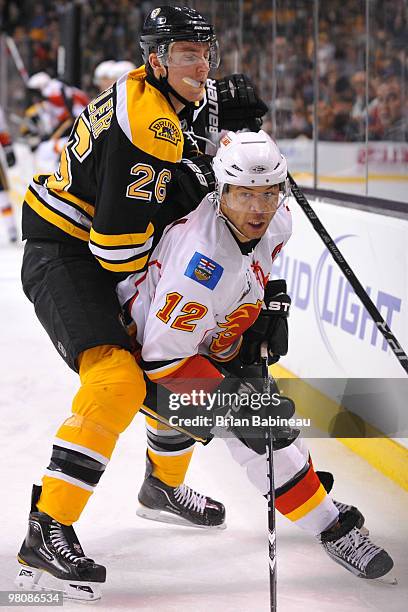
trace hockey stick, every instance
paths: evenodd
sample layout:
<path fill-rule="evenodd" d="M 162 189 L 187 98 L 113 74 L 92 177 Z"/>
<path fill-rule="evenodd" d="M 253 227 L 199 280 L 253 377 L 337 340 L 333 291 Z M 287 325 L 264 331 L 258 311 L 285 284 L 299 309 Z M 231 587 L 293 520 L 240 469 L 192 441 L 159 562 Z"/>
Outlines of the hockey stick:
<path fill-rule="evenodd" d="M 376 326 L 382 334 L 404 370 L 408 375 L 408 357 L 375 305 L 344 258 L 337 246 L 319 219 L 301 190 L 289 172 L 288 174 L 292 193 L 298 203 L 331 254 L 333 258 L 340 268 L 364 306 L 372 318 Z"/>
<path fill-rule="evenodd" d="M 267 462 L 267 474 L 269 486 L 268 505 L 268 531 L 269 553 L 269 571 L 270 593 L 270 608 L 271 612 L 277 611 L 277 582 L 276 559 L 276 529 L 275 506 L 274 474 L 273 471 L 273 435 L 270 427 L 265 427 L 266 456 Z M 268 367 L 268 346 L 267 342 L 263 342 L 261 346 L 261 355 L 263 386 L 263 393 L 270 394 L 270 381 Z"/>
<path fill-rule="evenodd" d="M 15 43 L 12 37 L 6 35 L 6 43 L 9 51 L 14 61 L 16 67 L 21 77 L 26 85 L 29 79 L 29 76 L 25 67 L 23 61 Z"/>

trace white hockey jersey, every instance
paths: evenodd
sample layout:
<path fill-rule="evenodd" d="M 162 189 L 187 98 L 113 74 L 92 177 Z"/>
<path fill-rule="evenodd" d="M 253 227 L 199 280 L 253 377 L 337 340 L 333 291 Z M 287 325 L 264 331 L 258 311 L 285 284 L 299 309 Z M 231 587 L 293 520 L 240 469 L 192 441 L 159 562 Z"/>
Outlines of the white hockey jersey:
<path fill-rule="evenodd" d="M 129 301 L 130 312 L 137 327 L 137 341 L 142 347 L 143 366 L 149 378 L 158 382 L 163 377 L 168 377 L 184 364 L 187 359 L 195 355 L 211 356 L 219 361 L 231 359 L 239 350 L 242 334 L 256 319 L 261 308 L 265 285 L 271 273 L 273 261 L 289 238 L 292 230 L 291 215 L 288 207 L 284 205 L 279 208 L 272 220 L 266 233 L 249 254 L 244 255 L 223 218 L 217 217 L 212 193 L 201 202 L 197 209 L 169 226 L 151 256 L 147 272 L 129 277 L 118 285 L 118 295 L 122 304 Z"/>

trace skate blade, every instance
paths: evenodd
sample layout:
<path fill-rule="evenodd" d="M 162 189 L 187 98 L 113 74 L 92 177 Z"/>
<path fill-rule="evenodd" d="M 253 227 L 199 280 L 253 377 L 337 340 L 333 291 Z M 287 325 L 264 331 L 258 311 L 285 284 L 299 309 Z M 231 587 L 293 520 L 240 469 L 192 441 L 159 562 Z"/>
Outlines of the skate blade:
<path fill-rule="evenodd" d="M 382 576 L 375 578 L 369 578 L 363 574 L 357 569 L 349 565 L 343 560 L 330 554 L 328 555 L 332 560 L 340 565 L 357 577 L 367 582 L 383 584 L 390 585 L 397 585 L 398 583 L 396 577 L 388 574 L 392 570 L 392 566 L 388 571 L 389 572 Z"/>
<path fill-rule="evenodd" d="M 161 510 L 152 509 L 140 504 L 136 511 L 136 515 L 145 519 L 174 525 L 191 527 L 208 530 L 222 530 L 226 528 L 226 524 L 225 522 L 219 525 L 211 526 L 196 524 L 180 516 Z"/>
<path fill-rule="evenodd" d="M 398 584 L 398 581 L 396 577 L 394 576 L 392 576 L 388 577 L 387 575 L 382 577 L 374 579 L 373 582 L 377 582 L 379 583 L 393 586 Z"/>
<path fill-rule="evenodd" d="M 99 583 L 63 580 L 56 578 L 44 570 L 31 567 L 27 565 L 21 565 L 17 576 L 15 580 L 15 585 L 20 589 L 30 591 L 37 591 L 53 593 L 62 593 L 63 600 L 75 600 L 91 602 L 101 599 L 101 592 Z"/>

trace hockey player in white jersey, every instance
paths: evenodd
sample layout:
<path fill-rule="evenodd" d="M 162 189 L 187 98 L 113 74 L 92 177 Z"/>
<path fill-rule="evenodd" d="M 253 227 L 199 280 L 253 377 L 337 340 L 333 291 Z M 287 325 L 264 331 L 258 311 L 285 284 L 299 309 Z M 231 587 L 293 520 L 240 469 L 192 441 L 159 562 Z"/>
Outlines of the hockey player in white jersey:
<path fill-rule="evenodd" d="M 129 61 L 125 61 L 105 60 L 96 66 L 93 77 L 93 83 L 97 86 L 100 93 L 109 88 L 124 74 L 136 68 L 135 64 Z"/>
<path fill-rule="evenodd" d="M 93 83 L 98 89 L 100 93 L 112 86 L 116 79 L 116 75 L 114 72 L 114 70 L 116 63 L 114 60 L 104 60 L 96 66 L 93 76 Z"/>
<path fill-rule="evenodd" d="M 36 173 L 41 173 L 49 171 L 54 171 L 57 167 L 60 154 L 67 141 L 74 122 L 89 102 L 88 96 L 81 90 L 75 87 L 69 86 L 57 79 L 53 79 L 46 72 L 40 72 L 30 76 L 26 88 L 42 100 L 26 108 L 24 119 L 20 131 L 33 151 Z"/>
<path fill-rule="evenodd" d="M 196 210 L 169 226 L 152 254 L 147 272 L 130 276 L 117 287 L 120 300 L 127 306 L 136 324 L 137 341 L 141 348 L 141 363 L 150 381 L 157 385 L 157 398 L 149 392 L 145 401 L 146 412 L 201 441 L 212 438 L 214 419 L 197 426 L 187 418 L 198 414 L 192 404 L 181 410 L 180 393 L 192 398 L 198 390 L 222 397 L 221 390 L 249 393 L 245 380 L 254 370 L 241 364 L 254 362 L 261 341 L 267 340 L 271 356 L 285 354 L 287 347 L 287 314 L 290 303 L 284 281 L 270 281 L 273 261 L 291 235 L 291 216 L 287 203 L 288 191 L 286 161 L 267 133 L 226 134 L 214 161 L 214 169 L 218 184 L 217 191 L 204 199 Z M 330 557 L 358 576 L 371 579 L 382 576 L 390 571 L 394 562 L 386 551 L 372 543 L 361 529 L 364 520 L 357 508 L 334 502 L 327 494 L 314 469 L 304 442 L 292 431 L 278 432 L 278 441 L 274 455 L 277 509 L 302 528 L 317 537 Z M 234 424 L 225 440 L 234 458 L 246 469 L 249 479 L 264 496 L 268 492 L 263 437 L 253 438 Z M 147 518 L 157 515 L 157 495 L 164 498 L 163 509 L 173 506 L 175 512 L 189 503 L 195 512 L 206 511 L 206 498 L 199 500 L 189 495 L 188 488 L 171 489 L 150 474 L 140 492 Z M 166 405 L 164 389 L 170 391 L 174 409 L 174 399 L 179 398 L 178 409 L 173 419 L 171 405 Z M 291 401 L 281 397 L 280 409 L 292 416 Z M 234 385 L 217 364 L 241 378 Z M 217 405 L 217 413 L 227 413 L 231 405 Z M 240 406 L 237 415 L 249 415 L 251 408 Z M 267 409 L 273 411 L 272 402 Z"/>

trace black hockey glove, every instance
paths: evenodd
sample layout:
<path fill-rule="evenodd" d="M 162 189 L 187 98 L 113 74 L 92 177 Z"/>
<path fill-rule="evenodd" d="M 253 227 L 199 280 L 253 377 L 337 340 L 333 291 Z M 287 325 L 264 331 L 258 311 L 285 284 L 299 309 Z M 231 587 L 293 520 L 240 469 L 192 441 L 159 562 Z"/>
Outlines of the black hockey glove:
<path fill-rule="evenodd" d="M 268 111 L 268 107 L 258 96 L 251 80 L 244 74 L 233 74 L 220 79 L 207 79 L 207 125 L 209 133 L 219 133 L 222 129 L 236 131 L 247 128 L 252 131 L 259 131 L 262 124 L 262 118 Z"/>
<path fill-rule="evenodd" d="M 11 144 L 7 145 L 4 145 L 3 147 L 5 154 L 6 160 L 8 167 L 13 167 L 16 163 L 16 159 L 13 148 Z"/>
<path fill-rule="evenodd" d="M 212 157 L 204 154 L 195 156 L 189 159 L 185 158 L 182 159 L 175 174 L 175 181 L 173 187 L 174 192 L 172 196 L 181 207 L 184 215 L 195 209 L 204 197 L 209 193 L 215 190 L 215 178 L 211 163 Z"/>
<path fill-rule="evenodd" d="M 237 401 L 235 405 L 231 407 L 228 414 L 234 417 L 227 429 L 249 448 L 261 455 L 265 454 L 266 449 L 265 434 L 265 429 L 270 418 L 277 422 L 283 419 L 289 420 L 295 414 L 295 405 L 292 399 L 273 392 L 268 398 L 261 389 L 257 389 L 258 385 L 244 382 L 239 389 L 239 394 L 242 398 L 242 402 Z M 279 450 L 288 446 L 298 437 L 300 430 L 289 426 L 271 425 L 273 437 L 273 450 Z"/>
<path fill-rule="evenodd" d="M 278 280 L 270 281 L 266 284 L 264 299 L 260 313 L 254 324 L 247 330 L 243 333 L 243 340 L 239 354 L 241 361 L 245 364 L 250 364 L 259 363 L 261 345 L 264 341 L 268 341 L 269 365 L 277 362 L 282 355 L 286 355 L 288 350 L 288 326 L 287 319 L 289 312 L 291 301 L 290 297 L 286 294 L 286 280 Z"/>
<path fill-rule="evenodd" d="M 226 381 L 236 381 L 236 387 L 234 391 L 240 395 L 243 401 L 239 401 L 230 406 L 230 413 L 235 417 L 228 429 L 248 447 L 261 455 L 265 453 L 265 430 L 261 419 L 289 419 L 295 414 L 295 404 L 290 398 L 281 395 L 274 379 L 270 376 L 270 394 L 269 401 L 264 392 L 263 380 L 260 366 L 254 365 L 243 365 L 239 357 L 221 364 L 211 361 L 226 377 L 218 390 L 220 391 Z M 273 432 L 273 449 L 277 450 L 287 447 L 298 437 L 300 430 L 289 426 L 275 425 L 271 427 Z M 255 420 L 258 416 L 261 420 L 260 425 Z M 246 402 L 244 395 L 249 396 Z M 249 425 L 246 424 L 249 418 Z M 237 382 L 241 380 L 241 385 Z"/>

